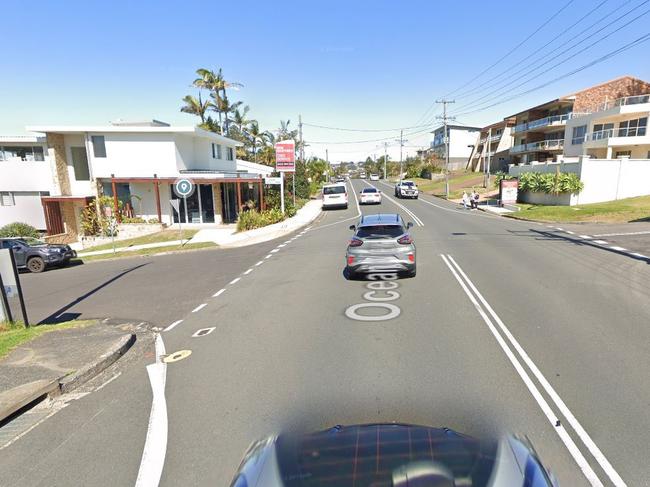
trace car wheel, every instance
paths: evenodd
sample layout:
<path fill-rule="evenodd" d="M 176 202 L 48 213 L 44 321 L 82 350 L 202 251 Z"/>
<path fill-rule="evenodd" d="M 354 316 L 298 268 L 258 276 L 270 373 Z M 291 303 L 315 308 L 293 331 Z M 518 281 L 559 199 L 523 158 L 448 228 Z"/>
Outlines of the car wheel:
<path fill-rule="evenodd" d="M 358 279 L 358 274 L 352 270 L 348 267 L 346 267 L 346 272 L 348 281 L 349 280 L 354 280 Z"/>
<path fill-rule="evenodd" d="M 412 269 L 407 272 L 407 276 L 411 278 L 416 276 L 416 272 L 417 272 L 416 266 L 415 265 Z"/>
<path fill-rule="evenodd" d="M 27 267 L 30 272 L 34 273 L 38 273 L 42 272 L 45 268 L 45 264 L 44 260 L 40 257 L 31 257 L 27 262 Z"/>

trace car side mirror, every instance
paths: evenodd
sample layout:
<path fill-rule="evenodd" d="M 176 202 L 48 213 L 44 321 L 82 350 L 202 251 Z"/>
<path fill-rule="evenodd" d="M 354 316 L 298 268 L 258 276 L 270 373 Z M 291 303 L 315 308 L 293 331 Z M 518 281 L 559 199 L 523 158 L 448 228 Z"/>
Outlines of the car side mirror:
<path fill-rule="evenodd" d="M 413 227 L 413 223 L 412 222 L 408 222 L 407 225 L 407 229 L 409 229 Z"/>
<path fill-rule="evenodd" d="M 354 231 L 356 230 L 356 226 L 354 225 L 350 225 L 349 228 L 350 230 Z"/>

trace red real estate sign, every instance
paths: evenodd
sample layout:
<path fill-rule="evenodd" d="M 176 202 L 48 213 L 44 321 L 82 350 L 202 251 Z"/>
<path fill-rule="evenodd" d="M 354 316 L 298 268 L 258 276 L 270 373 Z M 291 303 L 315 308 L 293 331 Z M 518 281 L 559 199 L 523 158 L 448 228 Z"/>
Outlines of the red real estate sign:
<path fill-rule="evenodd" d="M 275 144 L 276 162 L 276 170 L 282 172 L 295 172 L 295 142 L 291 139 L 286 141 L 282 141 Z"/>
<path fill-rule="evenodd" d="M 518 194 L 518 180 L 516 179 L 507 180 L 503 178 L 500 182 L 500 196 L 501 204 L 513 204 L 517 202 Z"/>

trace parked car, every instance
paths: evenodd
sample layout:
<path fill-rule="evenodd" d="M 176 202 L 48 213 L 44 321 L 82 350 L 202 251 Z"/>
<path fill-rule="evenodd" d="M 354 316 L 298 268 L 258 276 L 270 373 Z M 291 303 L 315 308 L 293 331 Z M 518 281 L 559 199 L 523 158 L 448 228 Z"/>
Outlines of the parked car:
<path fill-rule="evenodd" d="M 411 277 L 416 276 L 416 248 L 413 240 L 408 230 L 414 225 L 410 222 L 406 224 L 399 214 L 376 214 L 362 216 L 358 224 L 349 227 L 355 232 L 348 245 L 346 253 L 346 269 L 349 277 L 353 278 L 358 274 L 369 274 L 380 268 L 384 271 L 404 272 Z"/>
<path fill-rule="evenodd" d="M 30 238 L 4 238 L 0 240 L 0 247 L 4 249 L 11 249 L 15 257 L 16 266 L 20 269 L 27 269 L 31 272 L 36 273 L 40 273 L 48 267 L 55 266 L 63 267 L 69 264 L 71 258 L 76 257 L 76 252 L 67 245 L 55 244 L 48 244 L 39 240 Z"/>
<path fill-rule="evenodd" d="M 345 176 L 341 175 L 340 175 L 336 177 L 336 182 L 345 182 Z"/>
<path fill-rule="evenodd" d="M 370 174 L 370 180 L 373 181 L 379 181 L 380 178 L 378 174 Z"/>
<path fill-rule="evenodd" d="M 347 188 L 345 184 L 337 183 L 338 184 L 323 185 L 323 209 L 338 207 L 348 208 L 348 199 Z"/>
<path fill-rule="evenodd" d="M 360 193 L 360 204 L 381 204 L 382 198 L 381 192 L 376 188 L 372 187 L 368 187 L 363 189 Z"/>
<path fill-rule="evenodd" d="M 411 198 L 418 199 L 419 191 L 416 185 L 413 181 L 406 180 L 399 181 L 395 186 L 395 196 L 399 198 Z"/>

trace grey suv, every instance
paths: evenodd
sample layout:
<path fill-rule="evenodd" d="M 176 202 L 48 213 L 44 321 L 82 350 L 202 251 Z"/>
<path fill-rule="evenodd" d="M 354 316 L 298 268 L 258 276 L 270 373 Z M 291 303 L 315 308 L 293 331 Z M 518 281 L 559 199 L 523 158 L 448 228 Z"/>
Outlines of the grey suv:
<path fill-rule="evenodd" d="M 356 232 L 348 244 L 346 255 L 346 269 L 349 277 L 353 278 L 358 274 L 367 274 L 375 272 L 403 272 L 412 277 L 416 275 L 416 248 L 413 240 L 408 231 L 413 225 L 412 223 L 405 223 L 399 214 L 377 214 L 363 216 L 358 224 L 349 227 Z"/>
<path fill-rule="evenodd" d="M 48 244 L 36 239 L 30 238 L 2 238 L 0 241 L 0 248 L 12 250 L 15 258 L 16 264 L 19 269 L 27 269 L 31 272 L 36 273 L 42 272 L 47 266 L 64 266 L 69 264 L 71 258 L 76 257 L 76 252 L 67 245 L 53 244 Z"/>

